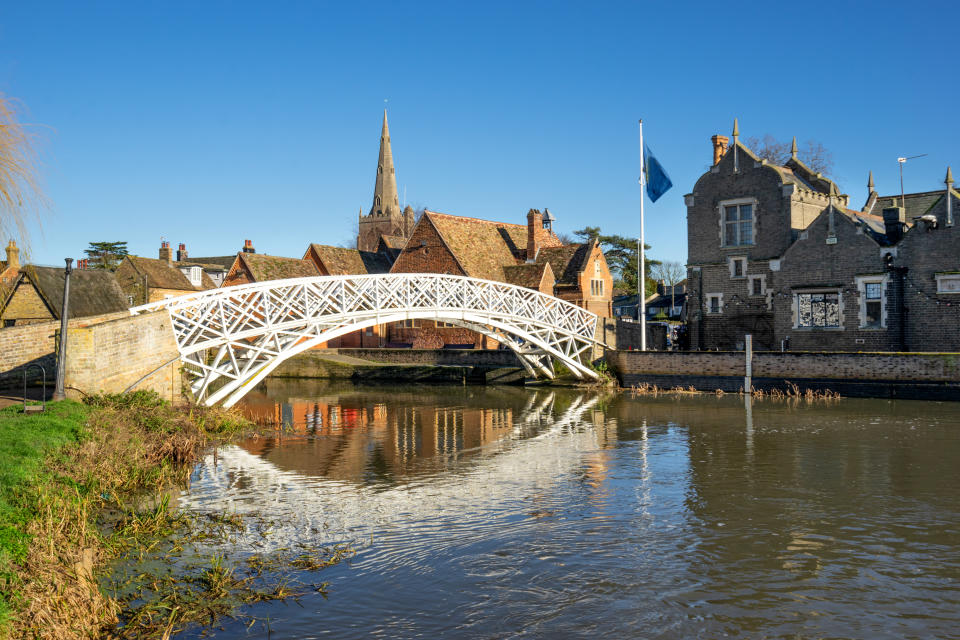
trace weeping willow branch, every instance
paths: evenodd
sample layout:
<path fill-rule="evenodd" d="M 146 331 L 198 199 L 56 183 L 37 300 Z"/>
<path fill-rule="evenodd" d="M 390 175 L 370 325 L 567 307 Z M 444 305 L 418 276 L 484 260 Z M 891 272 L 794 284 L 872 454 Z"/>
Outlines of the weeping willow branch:
<path fill-rule="evenodd" d="M 39 220 L 39 212 L 48 205 L 39 177 L 36 138 L 18 119 L 18 106 L 15 100 L 0 94 L 0 240 L 14 233 L 20 238 L 22 246 L 27 242 L 27 223 L 32 218 Z"/>

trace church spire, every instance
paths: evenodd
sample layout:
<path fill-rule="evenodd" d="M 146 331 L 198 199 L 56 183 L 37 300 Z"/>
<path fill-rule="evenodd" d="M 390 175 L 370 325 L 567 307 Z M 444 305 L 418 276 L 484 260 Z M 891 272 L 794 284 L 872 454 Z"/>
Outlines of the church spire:
<path fill-rule="evenodd" d="M 384 112 L 377 172 L 373 202 L 369 215 L 374 216 L 387 216 L 391 217 L 400 215 L 400 211 L 390 139 L 386 108 Z"/>

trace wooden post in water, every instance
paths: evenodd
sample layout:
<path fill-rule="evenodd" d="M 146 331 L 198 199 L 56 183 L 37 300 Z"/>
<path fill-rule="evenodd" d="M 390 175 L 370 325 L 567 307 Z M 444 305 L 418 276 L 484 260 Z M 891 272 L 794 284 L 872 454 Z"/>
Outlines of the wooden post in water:
<path fill-rule="evenodd" d="M 752 334 L 746 334 L 745 339 L 745 349 L 746 363 L 744 385 L 744 389 L 745 393 L 750 394 L 752 393 L 752 357 L 753 353 L 752 344 Z"/>

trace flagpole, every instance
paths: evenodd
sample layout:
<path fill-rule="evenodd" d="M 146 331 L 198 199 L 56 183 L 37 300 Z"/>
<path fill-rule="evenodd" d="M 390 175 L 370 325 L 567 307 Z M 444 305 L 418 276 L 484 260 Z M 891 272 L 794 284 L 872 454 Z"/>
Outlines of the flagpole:
<path fill-rule="evenodd" d="M 645 302 L 645 262 L 644 249 L 645 245 L 644 236 L 644 203 L 645 177 L 644 154 L 642 122 L 642 118 L 639 122 L 639 132 L 641 167 L 639 182 L 641 189 L 640 216 L 640 235 L 638 245 L 638 320 L 641 326 L 641 351 L 646 351 L 646 325 Z"/>

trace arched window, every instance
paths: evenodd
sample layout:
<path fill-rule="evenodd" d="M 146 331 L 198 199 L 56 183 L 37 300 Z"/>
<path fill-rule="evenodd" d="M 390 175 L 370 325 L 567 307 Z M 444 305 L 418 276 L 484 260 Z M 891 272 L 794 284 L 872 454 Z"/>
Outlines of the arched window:
<path fill-rule="evenodd" d="M 383 169 L 382 165 L 378 165 L 378 173 L 382 175 Z"/>
<path fill-rule="evenodd" d="M 381 206 L 381 200 L 380 196 L 377 196 L 376 199 L 376 206 L 379 207 Z"/>

